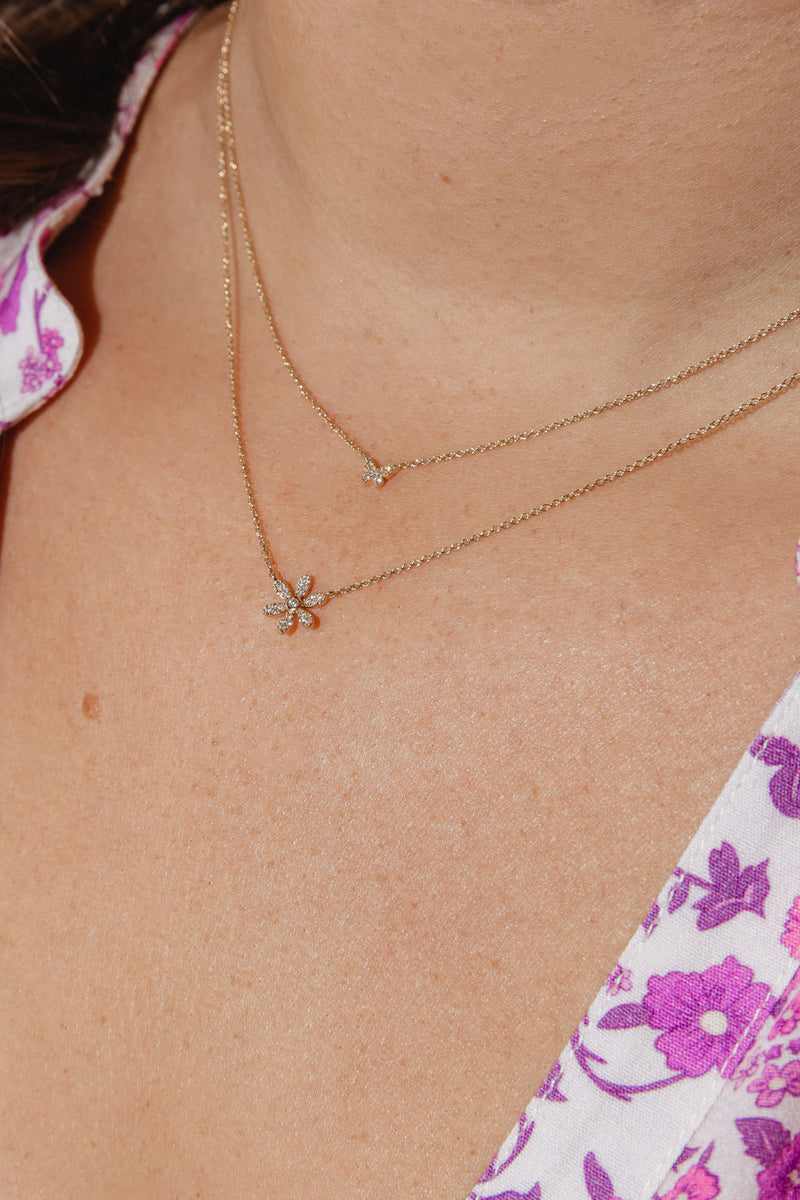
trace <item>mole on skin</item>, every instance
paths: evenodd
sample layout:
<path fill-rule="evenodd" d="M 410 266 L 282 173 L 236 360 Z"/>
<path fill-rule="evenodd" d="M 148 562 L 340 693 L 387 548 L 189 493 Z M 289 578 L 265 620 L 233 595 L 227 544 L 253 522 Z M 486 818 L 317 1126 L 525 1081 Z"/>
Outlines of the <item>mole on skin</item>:
<path fill-rule="evenodd" d="M 98 717 L 100 713 L 100 701 L 98 695 L 87 693 L 83 695 L 82 706 L 82 712 L 85 717 L 93 719 Z"/>

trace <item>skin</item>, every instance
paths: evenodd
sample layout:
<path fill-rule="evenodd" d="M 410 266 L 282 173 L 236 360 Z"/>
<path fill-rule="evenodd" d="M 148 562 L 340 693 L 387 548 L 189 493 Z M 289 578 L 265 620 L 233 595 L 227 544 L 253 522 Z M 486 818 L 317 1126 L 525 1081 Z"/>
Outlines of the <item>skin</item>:
<path fill-rule="evenodd" d="M 320 629 L 280 639 L 260 609 L 272 597 L 246 510 L 228 411 L 216 196 L 214 82 L 224 14 L 216 12 L 190 31 L 157 84 L 115 184 L 55 246 L 51 270 L 83 318 L 89 350 L 75 381 L 16 435 L 10 458 L 0 591 L 0 760 L 3 764 L 0 979 L 7 1043 L 0 1087 L 0 1176 L 12 1197 L 448 1200 L 466 1195 L 560 1051 L 771 706 L 796 672 L 800 611 L 794 577 L 800 440 L 792 392 L 710 440 L 479 547 L 322 609 Z M 260 260 L 286 340 L 304 376 L 352 430 L 385 458 L 435 452 L 558 417 L 695 362 L 797 304 L 798 146 L 797 6 L 784 0 L 596 0 L 372 5 L 360 0 L 245 1 L 234 45 L 233 92 L 244 184 Z M 800 360 L 793 326 L 676 391 L 537 442 L 364 490 L 357 459 L 312 417 L 276 360 L 247 277 L 242 275 L 241 394 L 254 481 L 279 566 L 291 581 L 307 569 L 327 588 L 389 566 L 595 477 L 689 430 L 791 373 Z"/>

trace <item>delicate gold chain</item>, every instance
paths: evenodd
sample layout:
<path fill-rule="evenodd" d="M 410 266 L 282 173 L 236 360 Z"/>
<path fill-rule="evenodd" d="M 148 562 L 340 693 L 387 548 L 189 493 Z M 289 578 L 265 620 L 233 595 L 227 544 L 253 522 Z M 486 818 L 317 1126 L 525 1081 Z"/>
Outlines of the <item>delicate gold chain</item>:
<path fill-rule="evenodd" d="M 800 372 L 796 372 L 722 415 L 655 450 L 587 483 L 451 543 L 377 573 L 326 591 L 310 594 L 311 577 L 303 575 L 294 591 L 278 574 L 257 505 L 244 443 L 238 392 L 232 274 L 232 219 L 229 172 L 235 177 L 237 168 L 229 159 L 231 116 L 229 83 L 232 28 L 239 0 L 232 0 L 219 60 L 218 89 L 218 165 L 222 252 L 222 265 L 228 369 L 232 416 L 240 465 L 250 511 L 263 559 L 282 603 L 266 605 L 264 612 L 279 617 L 278 627 L 281 632 L 291 632 L 297 620 L 309 626 L 315 622 L 310 609 L 338 597 L 344 596 L 411 571 L 522 524 L 617 480 L 634 473 L 694 442 L 702 439 L 792 387 L 800 380 Z M 704 362 L 716 361 L 749 342 L 745 340 Z M 768 328 L 750 337 L 750 343 L 767 334 Z M 790 313 L 781 324 L 795 318 Z"/>
<path fill-rule="evenodd" d="M 238 153 L 226 71 L 223 81 L 223 103 L 228 117 L 226 124 L 227 156 L 245 249 L 255 283 L 256 291 L 281 362 L 299 391 L 326 425 L 358 455 L 364 467 L 363 481 L 380 485 L 393 475 L 403 471 L 452 461 L 489 452 L 533 439 L 602 414 L 685 381 L 753 345 L 800 318 L 800 306 L 734 343 L 675 373 L 608 401 L 538 426 L 484 443 L 383 465 L 334 419 L 303 380 L 282 340 L 258 263 L 246 208 L 238 164 Z M 237 5 L 233 5 L 229 31 L 231 35 Z"/>

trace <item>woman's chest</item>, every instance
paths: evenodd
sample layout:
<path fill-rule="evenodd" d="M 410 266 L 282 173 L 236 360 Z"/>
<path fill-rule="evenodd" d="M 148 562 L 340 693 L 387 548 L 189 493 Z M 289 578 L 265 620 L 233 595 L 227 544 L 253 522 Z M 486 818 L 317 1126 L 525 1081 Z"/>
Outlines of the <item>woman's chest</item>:
<path fill-rule="evenodd" d="M 248 1196 L 438 1200 L 465 1195 L 558 1054 L 796 666 L 800 614 L 793 571 L 800 452 L 789 395 L 716 439 L 494 539 L 324 606 L 318 628 L 281 637 L 261 606 L 275 598 L 251 529 L 225 404 L 224 344 L 208 298 L 176 308 L 130 252 L 131 285 L 115 306 L 114 273 L 100 272 L 104 335 L 70 390 L 24 430 L 15 447 L 4 540 L 2 682 L 6 896 L 13 935 L 4 966 L 14 1040 L 7 1093 L 16 1148 L 31 1127 L 49 1134 L 19 1169 L 20 1190 L 71 1188 L 75 1194 Z M 639 412 L 615 441 L 608 433 L 501 462 L 501 455 L 369 495 L 313 430 L 281 375 L 250 371 L 245 416 L 259 503 L 280 570 L 292 583 L 307 570 L 324 589 L 394 566 L 637 454 L 669 436 L 668 417 Z"/>
<path fill-rule="evenodd" d="M 25 1181 L 74 1177 L 76 1192 L 113 1183 L 118 1194 L 183 1194 L 189 1178 L 210 1195 L 330 1196 L 346 1187 L 374 1197 L 464 1195 L 559 1052 L 795 666 L 797 615 L 789 562 L 791 521 L 766 504 L 731 546 L 722 525 L 688 534 L 686 513 L 657 539 L 631 515 L 612 533 L 602 509 L 487 564 L 391 586 L 368 603 L 322 609 L 320 628 L 280 638 L 259 607 L 269 596 L 247 538 L 220 510 L 205 511 L 207 533 L 177 519 L 189 503 L 179 484 L 133 483 L 135 503 L 123 504 L 111 460 L 100 466 L 79 438 L 68 467 L 52 440 L 19 455 L 6 543 L 5 746 L 8 897 L 16 933 L 6 958 L 15 1043 L 9 1100 L 20 1122 L 52 1131 Z M 40 481 L 61 504 L 55 519 Z M 693 547 L 677 570 L 678 546 Z"/>

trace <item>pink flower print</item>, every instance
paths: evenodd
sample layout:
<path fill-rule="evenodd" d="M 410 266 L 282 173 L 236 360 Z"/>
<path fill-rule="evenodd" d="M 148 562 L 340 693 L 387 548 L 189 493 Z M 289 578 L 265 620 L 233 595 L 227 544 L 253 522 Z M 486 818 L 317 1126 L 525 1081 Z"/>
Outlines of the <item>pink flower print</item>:
<path fill-rule="evenodd" d="M 800 1054 L 800 1039 L 794 1039 L 787 1044 L 787 1049 L 790 1053 L 795 1054 Z"/>
<path fill-rule="evenodd" d="M 41 388 L 47 379 L 46 362 L 45 357 L 29 347 L 19 365 L 22 376 L 21 390 L 23 393 L 36 392 Z"/>
<path fill-rule="evenodd" d="M 779 1017 L 774 1023 L 768 1035 L 770 1039 L 782 1036 L 787 1036 L 794 1032 L 800 1022 L 800 992 L 796 992 L 787 1002 L 784 1006 Z"/>
<path fill-rule="evenodd" d="M 611 996 L 615 996 L 621 991 L 629 992 L 632 988 L 632 978 L 630 970 L 621 966 L 620 964 L 616 964 L 609 976 L 606 982 L 606 992 Z"/>
<path fill-rule="evenodd" d="M 649 1015 L 648 1022 L 651 1028 L 665 1031 L 655 1040 L 655 1047 L 664 1054 L 669 1067 L 689 1077 L 699 1077 L 716 1066 L 725 1076 L 730 1075 L 748 1046 L 740 1046 L 748 1032 L 754 1037 L 756 1019 L 771 997 L 767 984 L 753 982 L 753 971 L 730 955 L 723 963 L 711 966 L 702 973 L 671 972 L 664 976 L 651 976 L 642 1004 Z"/>
<path fill-rule="evenodd" d="M 768 1166 L 757 1174 L 757 1180 L 759 1187 L 758 1200 L 800 1200 L 800 1132 L 786 1145 Z"/>
<path fill-rule="evenodd" d="M 58 352 L 64 344 L 64 339 L 57 329 L 41 326 L 41 313 L 50 288 L 49 282 L 43 290 L 34 292 L 34 315 L 38 345 L 38 350 L 29 346 L 19 365 L 22 376 L 21 391 L 27 393 L 39 391 L 47 381 L 56 377 L 56 387 L 62 383 L 62 370 Z"/>
<path fill-rule="evenodd" d="M 756 1103 L 757 1107 L 773 1107 L 779 1104 L 787 1093 L 795 1097 L 800 1096 L 800 1061 L 794 1060 L 779 1068 L 772 1063 L 766 1065 L 762 1076 L 748 1085 L 747 1091 L 757 1094 Z"/>
<path fill-rule="evenodd" d="M 705 1166 L 695 1165 L 690 1168 L 676 1183 L 674 1187 L 660 1199 L 662 1200 L 714 1200 L 720 1194 L 719 1178 L 707 1170 Z"/>
<path fill-rule="evenodd" d="M 40 338 L 41 348 L 38 352 L 29 346 L 19 365 L 22 376 L 21 392 L 26 393 L 39 391 L 47 380 L 58 374 L 62 370 L 57 350 L 63 345 L 63 338 L 57 330 L 48 328 L 42 331 Z"/>
<path fill-rule="evenodd" d="M 781 945 L 788 949 L 792 958 L 800 960 L 800 896 L 796 896 L 790 909 L 788 910 L 783 933 L 780 940 Z"/>
<path fill-rule="evenodd" d="M 732 1077 L 736 1087 L 740 1086 L 745 1080 L 757 1074 L 760 1068 L 763 1064 L 763 1056 L 759 1053 L 755 1053 L 742 1060 L 733 1073 Z"/>
<path fill-rule="evenodd" d="M 40 339 L 40 348 L 48 363 L 50 376 L 60 369 L 60 364 L 58 360 L 58 349 L 63 346 L 64 340 L 58 330 L 51 328 L 46 328 L 41 332 Z"/>

